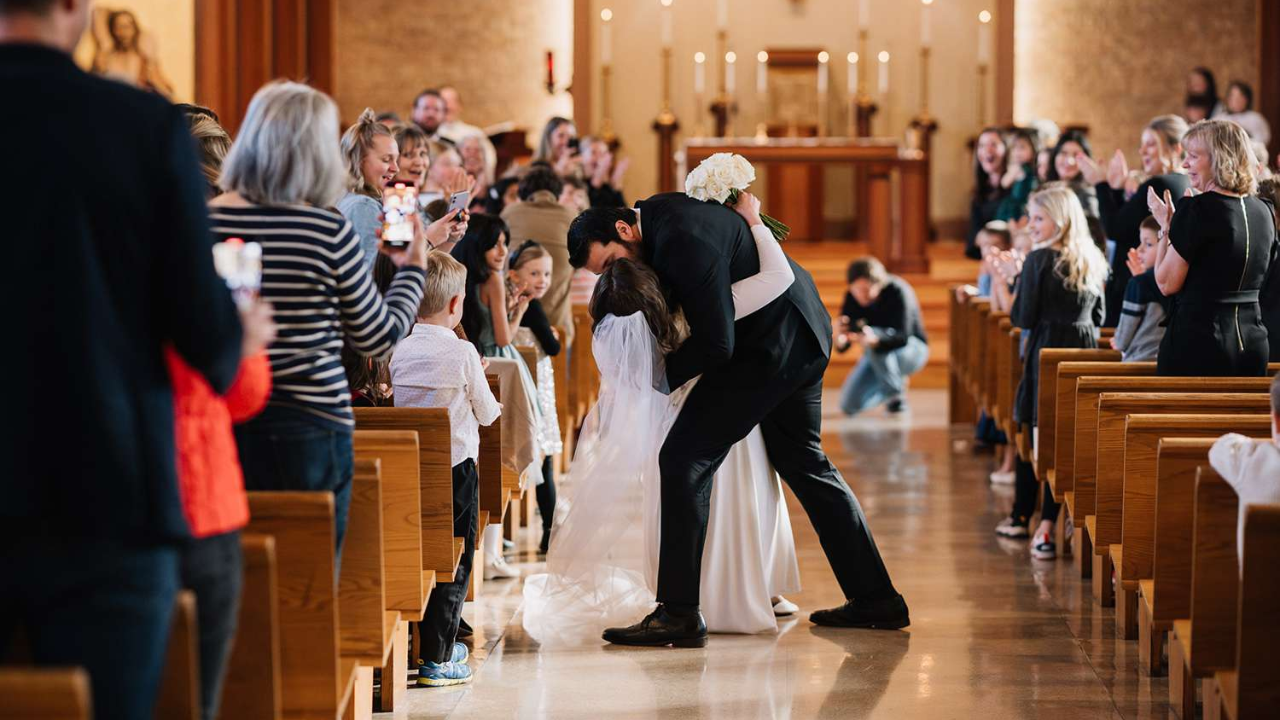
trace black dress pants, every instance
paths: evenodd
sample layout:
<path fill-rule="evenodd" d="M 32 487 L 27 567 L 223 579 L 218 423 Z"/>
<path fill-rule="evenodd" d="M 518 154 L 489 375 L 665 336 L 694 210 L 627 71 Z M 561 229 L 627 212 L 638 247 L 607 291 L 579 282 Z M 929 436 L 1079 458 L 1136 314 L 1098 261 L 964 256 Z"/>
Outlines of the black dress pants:
<path fill-rule="evenodd" d="M 463 606 L 468 591 L 478 528 L 478 478 L 475 461 L 469 459 L 452 468 L 453 502 L 453 530 L 455 537 L 464 537 L 465 547 L 458 569 L 452 582 L 438 584 L 432 591 L 419 629 L 422 646 L 420 654 L 424 661 L 443 663 L 448 661 L 456 639 Z"/>
<path fill-rule="evenodd" d="M 846 598 L 874 600 L 897 595 L 856 497 L 822 450 L 820 437 L 822 380 L 829 360 L 815 337 L 807 329 L 781 341 L 779 369 L 770 376 L 748 362 L 735 362 L 704 375 L 690 393 L 660 452 L 661 496 L 661 530 L 657 601 L 678 606 L 699 605 L 701 566 L 709 513 L 712 478 L 732 446 L 746 437 L 755 426 L 760 425 L 770 461 L 799 500 L 819 536 L 820 542 Z"/>
<path fill-rule="evenodd" d="M 227 664 L 237 630 L 243 580 L 243 560 L 241 546 L 241 534 L 239 530 L 189 541 L 182 548 L 180 558 L 180 576 L 183 587 L 196 593 L 201 699 L 201 715 L 204 720 L 215 720 L 218 714 Z"/>

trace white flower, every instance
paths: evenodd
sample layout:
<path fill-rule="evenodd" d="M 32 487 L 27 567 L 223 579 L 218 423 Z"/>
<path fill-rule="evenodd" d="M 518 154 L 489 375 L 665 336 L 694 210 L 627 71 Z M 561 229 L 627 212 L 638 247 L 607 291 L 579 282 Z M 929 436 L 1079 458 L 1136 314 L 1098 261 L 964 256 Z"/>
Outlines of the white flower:
<path fill-rule="evenodd" d="M 755 179 L 755 171 L 751 164 L 742 156 L 728 153 L 716 153 L 705 160 L 686 177 L 686 193 L 697 200 L 714 200 L 723 204 L 734 190 L 745 190 Z"/>

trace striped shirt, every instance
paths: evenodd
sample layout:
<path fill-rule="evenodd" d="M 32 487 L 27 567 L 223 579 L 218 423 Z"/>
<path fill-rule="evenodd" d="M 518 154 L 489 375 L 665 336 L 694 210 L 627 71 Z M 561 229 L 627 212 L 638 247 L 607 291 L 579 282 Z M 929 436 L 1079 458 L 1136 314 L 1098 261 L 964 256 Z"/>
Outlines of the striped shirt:
<path fill-rule="evenodd" d="M 263 252 L 262 298 L 273 304 L 279 336 L 268 350 L 274 380 L 269 404 L 306 412 L 322 423 L 343 431 L 354 428 L 350 391 L 340 357 L 344 339 L 361 354 L 374 357 L 388 354 L 412 326 L 424 290 L 425 271 L 408 265 L 398 272 L 383 298 L 363 261 L 360 239 L 349 222 L 337 213 L 305 206 L 255 207 L 213 207 L 210 214 L 213 231 L 219 240 L 235 237 L 261 244 Z"/>

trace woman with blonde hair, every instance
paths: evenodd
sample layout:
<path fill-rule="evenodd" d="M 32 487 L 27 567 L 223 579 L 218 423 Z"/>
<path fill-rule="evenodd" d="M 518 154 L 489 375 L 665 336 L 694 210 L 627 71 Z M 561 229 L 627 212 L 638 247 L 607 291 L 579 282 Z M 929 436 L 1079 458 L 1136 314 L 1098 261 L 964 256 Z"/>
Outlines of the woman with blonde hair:
<path fill-rule="evenodd" d="M 337 203 L 337 210 L 350 221 L 360 239 L 365 269 L 371 269 L 377 256 L 378 239 L 377 232 L 381 225 L 379 217 L 382 212 L 383 190 L 399 172 L 399 149 L 392 131 L 380 122 L 372 109 L 366 108 L 354 124 L 345 131 L 341 139 L 341 148 L 347 174 L 347 192 Z"/>
<path fill-rule="evenodd" d="M 533 162 L 542 161 L 549 163 L 559 176 L 574 174 L 580 169 L 581 159 L 577 152 L 573 141 L 577 138 L 577 130 L 573 121 L 563 117 L 556 116 L 551 118 L 544 127 L 537 150 L 533 158 Z"/>
<path fill-rule="evenodd" d="M 1146 200 L 1160 227 L 1154 278 L 1162 293 L 1171 299 L 1168 325 L 1157 360 L 1157 374 L 1176 376 L 1264 376 L 1269 356 L 1268 332 L 1262 321 L 1259 296 L 1268 272 L 1277 230 L 1269 207 L 1256 196 L 1255 162 L 1246 132 L 1237 124 L 1223 119 L 1198 122 L 1185 136 L 1185 166 L 1194 194 L 1175 200 L 1173 193 L 1149 191 Z"/>
<path fill-rule="evenodd" d="M 221 193 L 218 183 L 223 162 L 232 144 L 230 136 L 213 116 L 199 112 L 184 110 L 190 131 L 195 140 L 200 153 L 201 167 L 207 186 L 206 198 L 211 199 Z"/>
<path fill-rule="evenodd" d="M 1125 185 L 1129 170 L 1123 151 L 1117 150 L 1106 168 L 1087 156 L 1076 156 L 1079 166 L 1087 181 L 1096 187 L 1102 221 L 1107 237 L 1115 242 L 1106 294 L 1107 312 L 1103 325 L 1112 328 L 1118 323 L 1124 292 L 1132 275 L 1127 263 L 1129 250 L 1140 246 L 1140 225 L 1149 213 L 1145 199 L 1150 188 L 1158 194 L 1171 193 L 1173 197 L 1181 197 L 1189 185 L 1186 175 L 1181 172 L 1183 150 L 1182 139 L 1188 128 L 1186 121 L 1178 115 L 1161 115 L 1152 119 L 1142 131 L 1139 150 L 1143 173 L 1148 179 L 1139 185 L 1135 193 L 1126 200 Z"/>
<path fill-rule="evenodd" d="M 1105 255 L 1094 243 L 1082 205 L 1073 189 L 1057 184 L 1034 193 L 1029 197 L 1027 231 L 1035 244 L 1023 263 L 1010 320 L 1026 332 L 1023 374 L 1017 392 L 1013 418 L 1018 425 L 1036 427 L 1039 358 L 1042 348 L 1095 348 L 1104 310 L 1103 294 L 1109 269 Z M 997 533 L 1005 537 L 1027 537 L 1029 519 L 1034 512 L 1039 485 L 1029 462 L 1019 459 L 1015 467 L 1015 500 L 1011 515 L 997 527 Z M 1053 531 L 1059 508 L 1046 484 L 1040 526 L 1033 535 L 1031 554 L 1042 561 L 1057 557 Z"/>

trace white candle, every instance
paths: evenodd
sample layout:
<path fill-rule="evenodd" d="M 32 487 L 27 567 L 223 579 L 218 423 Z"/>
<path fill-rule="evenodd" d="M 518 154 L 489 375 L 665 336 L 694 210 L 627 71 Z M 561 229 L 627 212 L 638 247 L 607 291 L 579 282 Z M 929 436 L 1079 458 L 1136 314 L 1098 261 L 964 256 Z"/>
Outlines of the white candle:
<path fill-rule="evenodd" d="M 990 62 L 991 53 L 990 40 L 990 27 L 991 15 L 988 11 L 984 10 L 979 13 L 980 23 L 978 37 L 978 63 L 985 65 Z"/>
<path fill-rule="evenodd" d="M 606 8 L 601 11 L 602 26 L 601 33 L 601 61 L 602 65 L 610 65 L 612 60 L 612 37 L 610 21 L 612 17 L 612 11 Z"/>
<path fill-rule="evenodd" d="M 670 48 L 673 44 L 674 33 L 673 28 L 673 20 L 671 7 L 673 0 L 661 0 L 662 5 L 661 14 L 661 43 L 663 48 Z"/>
<path fill-rule="evenodd" d="M 859 0 L 858 21 L 858 26 L 860 30 L 865 30 L 869 29 L 870 21 L 870 0 Z"/>
<path fill-rule="evenodd" d="M 729 4 L 728 0 L 717 0 L 717 30 L 727 30 L 729 19 Z"/>
<path fill-rule="evenodd" d="M 829 54 L 824 51 L 819 53 L 818 59 L 819 61 L 817 77 L 817 92 L 820 99 L 824 98 L 828 91 Z"/>
<path fill-rule="evenodd" d="M 922 0 L 921 30 L 921 47 L 926 48 L 931 47 L 931 28 L 930 11 L 933 0 Z"/>
<path fill-rule="evenodd" d="M 847 56 L 848 63 L 847 86 L 847 91 L 850 96 L 856 95 L 857 91 L 857 70 L 859 58 L 857 52 L 850 52 Z"/>
<path fill-rule="evenodd" d="M 889 66 L 890 54 L 886 51 L 881 51 L 878 56 L 879 62 L 879 73 L 878 78 L 879 92 L 882 96 L 887 95 L 889 84 Z"/>
<path fill-rule="evenodd" d="M 768 53 L 762 50 L 757 54 L 758 64 L 757 80 L 756 89 L 757 95 L 762 98 L 766 95 L 768 86 Z"/>
<path fill-rule="evenodd" d="M 705 54 L 701 52 L 697 52 L 694 57 L 695 61 L 694 86 L 694 93 L 700 95 L 705 91 Z"/>
<path fill-rule="evenodd" d="M 725 93 L 731 96 L 735 93 L 735 68 L 736 54 L 732 51 L 728 51 L 725 56 Z"/>

